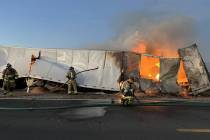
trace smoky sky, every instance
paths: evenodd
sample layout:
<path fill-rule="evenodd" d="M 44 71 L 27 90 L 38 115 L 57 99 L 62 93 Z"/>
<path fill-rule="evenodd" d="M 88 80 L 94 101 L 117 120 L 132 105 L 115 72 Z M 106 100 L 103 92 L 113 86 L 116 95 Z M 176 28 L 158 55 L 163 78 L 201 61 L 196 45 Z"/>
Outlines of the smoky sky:
<path fill-rule="evenodd" d="M 159 50 L 165 53 L 164 50 L 169 49 L 176 52 L 180 48 L 187 47 L 196 42 L 197 33 L 196 32 L 196 25 L 194 20 L 190 17 L 180 14 L 174 14 L 166 12 L 155 13 L 147 12 L 149 13 L 143 12 L 132 12 L 130 13 L 124 13 L 115 18 L 112 23 L 112 29 L 115 33 L 115 36 L 103 44 L 99 45 L 95 45 L 99 48 L 123 51 L 131 51 L 135 47 L 141 42 L 145 43 L 147 47 L 147 52 L 152 54 L 155 50 Z M 167 54 L 162 54 L 165 55 Z"/>

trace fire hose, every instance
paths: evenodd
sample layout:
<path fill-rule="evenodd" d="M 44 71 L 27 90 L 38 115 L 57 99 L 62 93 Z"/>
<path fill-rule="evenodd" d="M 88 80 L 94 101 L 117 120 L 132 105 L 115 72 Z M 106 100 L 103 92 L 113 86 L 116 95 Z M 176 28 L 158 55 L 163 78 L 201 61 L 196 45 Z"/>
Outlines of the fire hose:
<path fill-rule="evenodd" d="M 89 69 L 81 71 L 75 74 L 77 75 L 81 73 L 93 70 L 96 70 L 100 67 L 96 67 L 96 68 Z"/>
<path fill-rule="evenodd" d="M 76 74 L 76 75 L 80 74 L 84 72 L 95 70 L 96 70 L 100 67 L 96 67 L 96 68 L 89 69 L 81 71 L 77 73 Z M 67 81 L 57 88 L 61 88 L 62 87 L 69 82 L 70 79 L 67 80 Z"/>

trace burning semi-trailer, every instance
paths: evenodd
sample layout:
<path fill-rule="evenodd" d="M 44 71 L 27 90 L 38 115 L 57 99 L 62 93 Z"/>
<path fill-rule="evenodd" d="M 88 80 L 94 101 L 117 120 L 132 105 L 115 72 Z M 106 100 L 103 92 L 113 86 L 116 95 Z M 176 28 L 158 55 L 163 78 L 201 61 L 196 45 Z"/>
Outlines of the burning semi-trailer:
<path fill-rule="evenodd" d="M 141 87 L 144 91 L 148 89 L 151 89 L 155 87 L 159 89 L 162 93 L 179 93 L 183 91 L 189 92 L 192 94 L 197 94 L 201 92 L 205 91 L 209 89 L 209 82 L 208 71 L 203 60 L 196 44 L 194 44 L 185 48 L 181 48 L 176 51 L 172 50 L 163 50 L 167 53 L 164 52 L 165 55 L 159 56 L 161 50 L 155 50 L 154 54 L 157 54 L 155 55 L 141 54 L 140 65 Z M 134 48 L 134 52 L 141 52 L 142 50 L 138 48 Z"/>
<path fill-rule="evenodd" d="M 12 64 L 14 68 L 18 71 L 19 77 L 28 78 L 28 77 L 50 81 L 58 83 L 65 83 L 67 80 L 65 76 L 69 66 L 73 66 L 77 72 L 89 69 L 97 68 L 96 70 L 78 74 L 77 81 L 78 86 L 88 88 L 115 91 L 119 91 L 119 77 L 125 79 L 130 76 L 134 76 L 139 87 L 143 91 L 156 88 L 163 93 L 172 93 L 177 94 L 184 89 L 193 94 L 197 94 L 205 91 L 210 88 L 208 73 L 203 60 L 199 52 L 197 45 L 194 44 L 189 47 L 178 49 L 175 57 L 162 56 L 153 54 L 146 54 L 142 48 L 134 48 L 131 52 L 96 50 L 83 50 L 61 49 L 16 48 L 12 47 L 0 47 L 0 71 L 3 70 L 8 62 Z M 123 78 L 121 77 L 123 71 Z"/>

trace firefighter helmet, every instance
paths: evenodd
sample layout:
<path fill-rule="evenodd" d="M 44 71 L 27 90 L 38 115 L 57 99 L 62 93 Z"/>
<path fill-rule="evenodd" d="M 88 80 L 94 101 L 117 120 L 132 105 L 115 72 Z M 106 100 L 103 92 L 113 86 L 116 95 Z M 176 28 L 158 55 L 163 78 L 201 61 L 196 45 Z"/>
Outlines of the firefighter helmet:
<path fill-rule="evenodd" d="M 74 67 L 70 66 L 72 67 L 69 67 L 69 70 L 74 70 Z"/>
<path fill-rule="evenodd" d="M 9 62 L 6 67 L 8 68 L 12 67 L 12 66 Z"/>

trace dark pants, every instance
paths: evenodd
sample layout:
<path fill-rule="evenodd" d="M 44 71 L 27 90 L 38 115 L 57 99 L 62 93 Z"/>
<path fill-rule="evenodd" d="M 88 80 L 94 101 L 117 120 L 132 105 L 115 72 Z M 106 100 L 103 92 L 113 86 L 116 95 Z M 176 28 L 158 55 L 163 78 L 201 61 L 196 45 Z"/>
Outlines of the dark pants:
<path fill-rule="evenodd" d="M 134 94 L 133 90 L 131 89 L 127 90 L 129 91 L 124 92 L 124 96 L 133 96 Z"/>
<path fill-rule="evenodd" d="M 15 81 L 5 81 L 4 80 L 3 85 L 4 90 L 9 91 L 7 92 L 13 91 L 13 90 L 15 87 Z"/>

